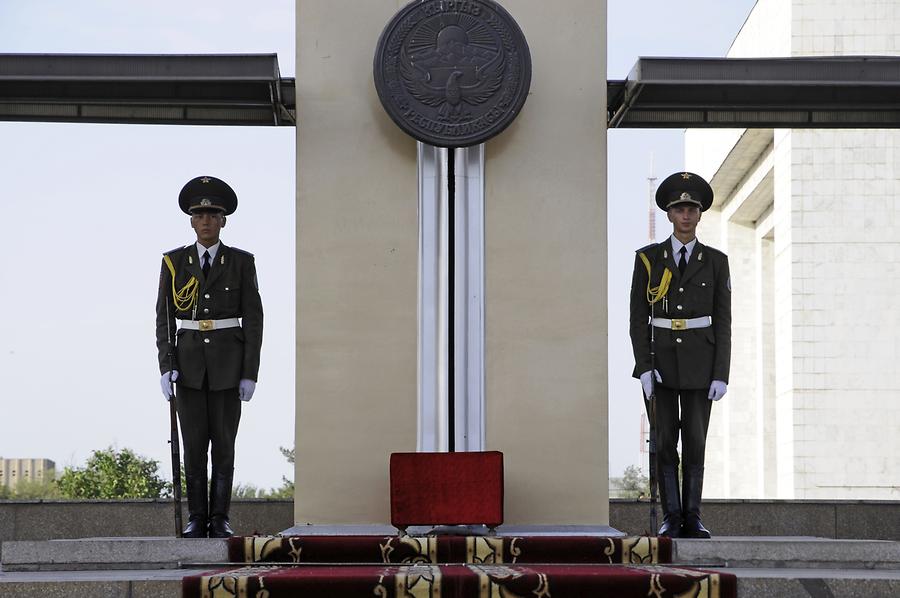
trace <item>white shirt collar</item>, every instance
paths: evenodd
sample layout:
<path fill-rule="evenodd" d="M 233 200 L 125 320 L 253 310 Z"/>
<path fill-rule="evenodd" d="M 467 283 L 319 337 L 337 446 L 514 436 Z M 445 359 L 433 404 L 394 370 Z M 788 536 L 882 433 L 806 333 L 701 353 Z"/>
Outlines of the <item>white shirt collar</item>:
<path fill-rule="evenodd" d="M 689 262 L 693 250 L 696 245 L 697 241 L 696 237 L 686 244 L 681 243 L 674 235 L 670 235 L 674 259 L 677 263 L 682 246 L 686 248 L 686 260 Z"/>
<path fill-rule="evenodd" d="M 221 243 L 222 242 L 218 242 L 211 247 L 207 248 L 205 247 L 198 241 L 196 244 L 198 255 L 201 259 L 201 265 L 202 263 L 202 257 L 204 252 L 208 251 L 210 255 L 210 264 L 215 261 L 216 255 Z"/>

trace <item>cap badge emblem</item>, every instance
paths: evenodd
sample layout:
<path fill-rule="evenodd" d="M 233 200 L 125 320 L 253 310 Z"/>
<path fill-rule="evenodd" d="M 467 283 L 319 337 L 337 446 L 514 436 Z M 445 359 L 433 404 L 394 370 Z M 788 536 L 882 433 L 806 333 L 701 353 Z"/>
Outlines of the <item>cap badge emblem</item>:
<path fill-rule="evenodd" d="M 684 173 L 682 173 L 681 176 L 684 180 L 688 180 L 691 178 L 691 174 L 686 172 Z"/>
<path fill-rule="evenodd" d="M 207 207 L 212 205 L 211 201 L 207 198 L 202 198 L 199 205 L 203 207 Z"/>
<path fill-rule="evenodd" d="M 201 183 L 207 184 L 212 180 L 208 177 L 203 177 L 200 179 Z"/>
<path fill-rule="evenodd" d="M 693 199 L 689 192 L 683 192 L 680 196 L 680 200 L 683 201 L 692 201 Z"/>

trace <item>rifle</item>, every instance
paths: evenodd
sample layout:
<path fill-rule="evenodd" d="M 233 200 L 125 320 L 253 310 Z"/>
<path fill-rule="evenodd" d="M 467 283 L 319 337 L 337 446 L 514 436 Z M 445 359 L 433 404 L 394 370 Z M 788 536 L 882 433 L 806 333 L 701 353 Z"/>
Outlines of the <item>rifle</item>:
<path fill-rule="evenodd" d="M 650 527 L 652 536 L 658 533 L 657 521 L 657 513 L 658 491 L 657 469 L 656 422 L 656 402 L 655 391 L 656 381 L 655 358 L 655 332 L 652 322 L 654 314 L 654 303 L 650 302 L 650 368 L 651 392 L 648 398 L 649 440 L 648 445 L 649 467 L 650 503 Z"/>
<path fill-rule="evenodd" d="M 170 378 L 170 393 L 169 405 L 170 409 L 170 437 L 169 441 L 171 452 L 173 479 L 173 498 L 175 513 L 176 538 L 183 538 L 181 503 L 182 498 L 180 450 L 177 412 L 176 409 L 174 383 L 171 379 L 172 373 L 175 369 L 175 342 L 172 335 L 168 296 L 166 299 L 166 309 L 167 335 L 169 343 L 169 349 L 168 353 Z"/>
<path fill-rule="evenodd" d="M 650 504 L 651 533 L 656 534 L 658 530 L 656 508 L 658 500 L 658 484 L 657 475 L 656 400 L 655 392 L 656 384 L 655 353 L 655 332 L 652 320 L 655 314 L 654 304 L 666 296 L 671 278 L 671 272 L 665 268 L 658 287 L 651 287 L 652 281 L 652 267 L 650 261 L 642 251 L 638 253 L 646 269 L 648 278 L 647 287 L 647 298 L 650 308 L 649 334 L 650 338 L 650 374 L 651 390 L 650 395 L 647 399 L 647 408 L 650 427 L 649 452 Z"/>

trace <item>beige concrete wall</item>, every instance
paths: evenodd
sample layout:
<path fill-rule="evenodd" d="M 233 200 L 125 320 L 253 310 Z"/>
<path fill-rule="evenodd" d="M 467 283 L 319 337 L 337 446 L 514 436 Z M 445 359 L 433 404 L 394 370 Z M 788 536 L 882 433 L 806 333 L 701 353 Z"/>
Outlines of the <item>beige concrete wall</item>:
<path fill-rule="evenodd" d="M 533 63 L 532 90 L 520 116 L 504 133 L 487 144 L 485 216 L 487 445 L 505 453 L 506 518 L 509 523 L 606 523 L 608 519 L 606 152 L 606 3 L 593 0 L 562 0 L 551 4 L 538 0 L 506 0 L 503 4 L 516 19 L 529 42 Z"/>
<path fill-rule="evenodd" d="M 295 518 L 297 523 L 360 523 L 389 521 L 388 469 L 390 452 L 416 450 L 417 214 L 416 142 L 399 131 L 382 109 L 372 83 L 372 62 L 379 32 L 403 3 L 393 0 L 298 0 L 296 14 L 298 136 L 297 215 L 296 485 Z"/>
<path fill-rule="evenodd" d="M 608 492 L 606 308 L 606 3 L 589 0 L 505 0 L 503 4 L 522 27 L 530 45 L 534 66 L 531 94 L 518 120 L 486 148 L 486 362 L 487 448 L 506 453 L 506 522 L 605 524 L 608 520 Z M 388 522 L 388 459 L 390 452 L 416 450 L 416 304 L 417 244 L 415 143 L 398 131 L 383 112 L 372 85 L 371 67 L 377 36 L 403 2 L 382 0 L 297 0 L 298 175 L 297 228 L 297 448 L 295 520 L 298 524 Z"/>

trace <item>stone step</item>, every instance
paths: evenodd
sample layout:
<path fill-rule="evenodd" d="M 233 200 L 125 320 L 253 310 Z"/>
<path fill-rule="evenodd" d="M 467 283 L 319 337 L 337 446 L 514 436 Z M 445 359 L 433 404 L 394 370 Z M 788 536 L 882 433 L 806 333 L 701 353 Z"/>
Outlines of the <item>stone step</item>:
<path fill-rule="evenodd" d="M 715 537 L 710 539 L 676 539 L 673 544 L 673 562 L 686 565 L 737 568 L 845 569 L 891 569 L 900 570 L 900 543 L 891 541 L 830 539 L 810 537 Z"/>
<path fill-rule="evenodd" d="M 874 540 L 840 540 L 805 537 L 718 537 L 707 540 L 679 539 L 675 541 L 673 560 L 677 563 L 696 566 L 798 568 L 882 569 L 900 569 L 900 543 Z M 90 538 L 64 540 L 3 542 L 2 569 L 6 571 L 28 571 L 114 569 L 169 569 L 179 567 L 181 563 L 219 563 L 227 561 L 227 544 L 221 539 L 180 540 L 172 538 Z"/>
<path fill-rule="evenodd" d="M 0 572 L 0 594 L 5 598 L 70 598 L 74 596 L 89 598 L 181 598 L 181 581 L 184 576 L 199 574 L 203 570 L 166 569 L 160 570 L 71 571 L 20 572 L 14 573 Z"/>
<path fill-rule="evenodd" d="M 674 543 L 673 558 L 674 563 L 695 566 L 738 568 L 851 569 L 900 569 L 900 543 L 889 541 L 865 540 L 840 540 L 806 537 L 719 537 L 706 540 L 677 539 Z M 222 563 L 228 561 L 227 541 L 220 539 L 129 538 L 90 538 L 61 540 L 4 542 L 0 567 L 4 572 L 39 571 L 140 569 L 175 569 L 186 563 Z"/>
<path fill-rule="evenodd" d="M 105 598 L 179 598 L 181 594 L 181 580 L 183 576 L 200 574 L 197 570 L 170 569 L 166 570 L 68 571 L 20 572 L 16 573 L 0 572 L 0 594 L 5 598 L 67 598 L 74 596 Z M 900 571 L 868 570 L 792 569 L 788 568 L 762 569 L 730 568 L 721 570 L 735 574 L 738 579 L 737 590 L 740 598 L 783 598 L 819 596 L 825 597 L 852 596 L 887 597 L 900 595 Z"/>
<path fill-rule="evenodd" d="M 764 569 L 728 568 L 722 570 L 737 575 L 737 593 L 740 598 L 808 598 L 815 597 L 828 598 L 864 596 L 870 598 L 887 598 L 900 596 L 900 570 L 880 570 L 796 569 L 786 568 Z"/>
<path fill-rule="evenodd" d="M 228 560 L 227 540 L 221 539 L 130 538 L 88 538 L 84 539 L 63 539 L 59 540 L 3 542 L 0 569 L 6 572 L 38 571 L 117 570 L 177 569 L 183 563 L 222 563 Z"/>

